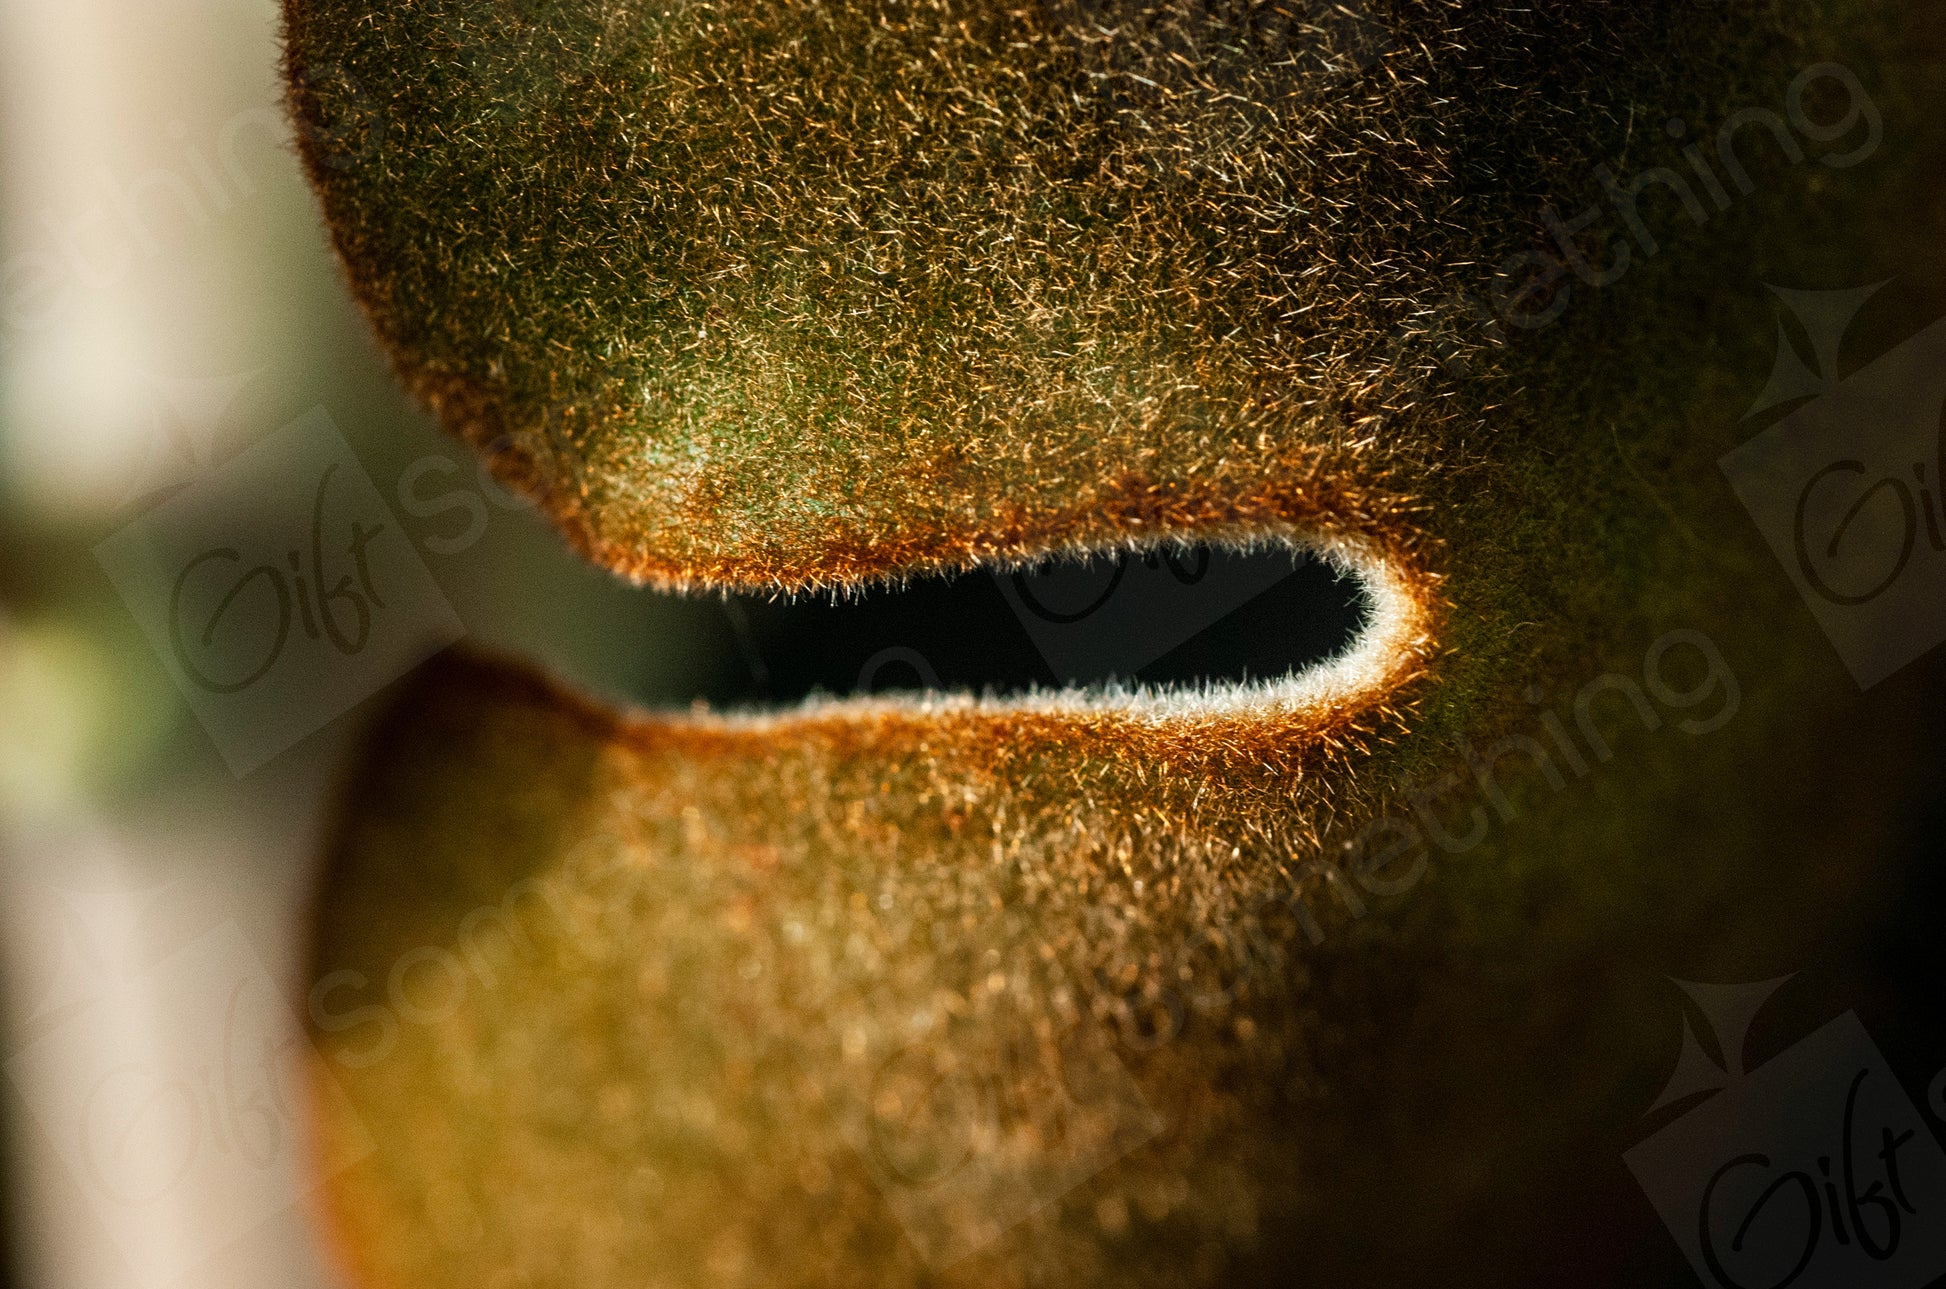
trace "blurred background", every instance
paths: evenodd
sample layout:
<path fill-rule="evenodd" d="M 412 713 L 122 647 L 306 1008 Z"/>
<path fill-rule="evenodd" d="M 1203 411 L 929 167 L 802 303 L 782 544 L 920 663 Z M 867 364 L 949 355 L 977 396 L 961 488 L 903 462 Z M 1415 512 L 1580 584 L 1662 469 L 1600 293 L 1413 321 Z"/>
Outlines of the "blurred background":
<path fill-rule="evenodd" d="M 275 0 L 0 0 L 0 988 L 6 1279 L 53 1289 L 164 1285 L 309 1287 L 332 1283 L 306 1227 L 303 1143 L 281 1086 L 304 1003 L 299 932 L 333 771 L 385 686 L 427 649 L 451 637 L 544 657 L 578 681 L 609 693 L 690 694 L 722 652 L 720 611 L 653 600 L 585 566 L 400 395 L 343 288 L 283 119 Z M 395 517 L 431 582 L 405 640 L 353 686 L 288 715 L 272 741 L 243 751 L 223 743 L 225 712 L 191 710 L 138 614 L 154 582 L 139 557 L 184 510 L 221 508 L 250 449 L 288 454 L 297 440 L 277 431 L 320 408 Z"/>

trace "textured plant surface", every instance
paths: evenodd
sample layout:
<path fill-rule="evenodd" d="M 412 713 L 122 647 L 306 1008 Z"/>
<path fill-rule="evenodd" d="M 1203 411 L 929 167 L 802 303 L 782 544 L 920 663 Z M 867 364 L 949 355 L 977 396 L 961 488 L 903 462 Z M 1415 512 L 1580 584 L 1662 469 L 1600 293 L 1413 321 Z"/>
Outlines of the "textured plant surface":
<path fill-rule="evenodd" d="M 667 586 L 830 586 L 1072 548 L 1290 533 L 1356 550 L 1410 591 L 1416 626 L 1362 683 L 1296 707 L 1244 700 L 1223 711 L 1036 709 L 954 700 L 833 704 L 765 716 L 615 716 L 496 664 L 439 663 L 404 696 L 354 782 L 323 897 L 318 976 L 388 982 L 430 945 L 468 965 L 434 1020 L 350 1020 L 353 982 L 321 1029 L 320 1114 L 341 1244 L 370 1284 L 917 1283 L 1335 1283 L 1425 1267 L 1519 1280 L 1624 1243 L 1640 1221 L 1578 1163 L 1617 1155 L 1663 1069 L 1640 1066 L 1660 975 L 1746 954 L 1787 962 L 1844 937 L 1870 881 L 1829 861 L 1829 840 L 1891 828 L 1908 782 L 1849 764 L 1828 656 L 1716 470 L 1772 358 L 1770 281 L 1848 285 L 1901 274 L 1894 311 L 1928 322 L 1940 311 L 1939 70 L 1918 13 L 1890 4 L 1375 4 L 1318 22 L 1276 4 L 408 4 L 289 3 L 290 60 L 311 170 L 353 286 L 409 384 L 605 565 Z M 1744 107 L 1781 108 L 1800 70 L 1832 59 L 1856 70 L 1885 124 L 1869 163 L 1791 162 L 1759 128 L 1746 142 L 1751 183 L 1696 226 L 1674 201 L 1642 200 L 1660 242 L 1612 286 L 1530 294 L 1494 269 L 1601 194 L 1592 176 L 1681 163 L 1668 118 L 1705 137 Z M 952 1172 L 950 1135 L 882 1132 L 940 1112 L 938 1089 L 1020 1045 L 1097 1070 L 1095 1098 L 1028 1078 L 1022 1130 L 985 1144 L 986 1171 Z M 1408 881 L 1344 847 L 1450 774 L 1436 817 L 1480 841 Z M 1731 720 L 1663 701 L 1651 731 L 1624 693 L 1601 697 L 1591 740 L 1572 699 L 1604 672 L 1633 675 L 1670 629 L 1704 632 L 1724 667 L 1690 645 L 1667 652 L 1664 693 L 1738 694 Z M 1544 711 L 1572 726 L 1585 766 L 1505 776 L 1506 798 L 1476 795 L 1464 748 L 1540 732 Z M 1047 1205 L 982 1243 L 1023 1194 Z M 1344 898 L 1316 860 L 1371 878 Z M 1896 747 L 1916 709 L 1873 735 Z"/>
<path fill-rule="evenodd" d="M 321 122 L 307 153 L 356 288 L 411 384 L 507 472 L 541 491 L 571 534 L 606 564 L 659 581 L 793 585 L 1182 530 L 1236 530 L 1273 517 L 1394 532 L 1426 469 L 1455 476 L 1487 453 L 1449 371 L 1485 361 L 1482 322 L 1448 297 L 1485 290 L 1491 267 L 1536 239 L 1538 207 L 1624 148 L 1636 111 L 1674 115 L 1747 99 L 1748 56 L 1781 26 L 1744 6 L 1703 16 L 1639 5 L 1354 6 L 1320 24 L 1302 5 L 735 4 L 723 5 L 408 3 L 375 15 L 352 3 L 290 6 L 299 111 Z"/>

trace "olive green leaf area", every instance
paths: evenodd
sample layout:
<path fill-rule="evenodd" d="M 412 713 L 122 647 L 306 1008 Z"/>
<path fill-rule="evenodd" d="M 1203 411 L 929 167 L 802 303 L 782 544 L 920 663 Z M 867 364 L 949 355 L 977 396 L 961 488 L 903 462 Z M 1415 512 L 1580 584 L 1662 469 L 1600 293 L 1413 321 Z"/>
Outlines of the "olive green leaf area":
<path fill-rule="evenodd" d="M 578 543 L 614 567 L 659 581 L 805 584 L 1223 523 L 1238 490 L 1268 477 L 1327 491 L 1351 477 L 1420 495 L 1482 448 L 1453 373 L 1495 368 L 1477 318 L 1446 303 L 1455 290 L 1485 291 L 1494 264 L 1536 239 L 1538 204 L 1621 152 L 1641 103 L 1673 113 L 1701 94 L 1728 102 L 1753 50 L 1798 25 L 1761 5 L 1367 3 L 1336 9 L 1287 4 L 977 3 L 360 4 L 291 0 L 288 53 L 312 171 L 353 284 L 411 387 L 549 504 Z"/>
<path fill-rule="evenodd" d="M 620 720 L 504 666 L 448 660 L 418 679 L 373 739 L 335 847 L 314 972 L 334 984 L 317 1031 L 319 1105 L 328 1210 L 360 1286 L 743 1284 L 1013 1285 L 1368 1284 L 1374 1274 L 1434 1271 L 1521 1285 L 1541 1255 L 1573 1266 L 1590 1229 L 1642 1239 L 1640 1198 L 1606 1193 L 1674 1051 L 1663 973 L 1671 963 L 1797 963 L 1848 936 L 1865 861 L 1921 765 L 1890 773 L 1810 747 L 1798 695 L 1752 684 L 1732 722 L 1705 740 L 1602 713 L 1616 760 L 1558 792 L 1509 772 L 1510 820 L 1468 790 L 1438 805 L 1456 833 L 1477 808 L 1486 838 L 1410 883 L 1410 857 L 1369 884 L 1314 868 L 1340 833 L 1402 803 L 1352 799 L 1342 778 L 1211 773 L 1191 759 L 1161 772 L 1135 735 L 992 727 L 944 713 L 742 730 L 671 720 Z M 1404 749 L 1363 768 L 1395 784 L 1416 758 Z"/>

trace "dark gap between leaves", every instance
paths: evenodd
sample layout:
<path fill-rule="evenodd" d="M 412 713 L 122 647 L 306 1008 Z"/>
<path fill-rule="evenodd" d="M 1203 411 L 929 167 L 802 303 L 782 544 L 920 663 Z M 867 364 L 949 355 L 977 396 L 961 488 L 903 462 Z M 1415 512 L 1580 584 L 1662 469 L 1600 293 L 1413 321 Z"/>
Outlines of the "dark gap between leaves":
<path fill-rule="evenodd" d="M 1287 548 L 1247 553 L 1205 546 L 1046 564 L 1021 572 L 980 571 L 875 588 L 857 597 L 736 595 L 694 602 L 690 613 L 711 661 L 697 695 L 716 705 L 783 704 L 814 694 L 837 696 L 942 690 L 1002 695 L 1105 683 L 1196 686 L 1202 683 L 1274 679 L 1319 664 L 1348 647 L 1367 622 L 1371 606 L 1360 584 L 1309 554 Z"/>

